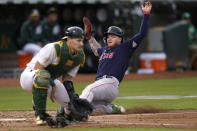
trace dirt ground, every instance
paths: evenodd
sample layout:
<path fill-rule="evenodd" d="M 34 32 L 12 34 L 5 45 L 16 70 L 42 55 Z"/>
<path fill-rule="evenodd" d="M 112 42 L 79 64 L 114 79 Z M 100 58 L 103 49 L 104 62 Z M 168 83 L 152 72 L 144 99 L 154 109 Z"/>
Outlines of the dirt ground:
<path fill-rule="evenodd" d="M 117 115 L 104 115 L 90 116 L 87 122 L 76 123 L 72 123 L 65 128 L 92 128 L 115 127 L 140 127 L 163 128 L 167 128 L 190 129 L 197 129 L 197 110 L 176 110 L 174 111 L 160 110 L 149 107 L 141 108 L 141 109 L 137 108 L 133 109 L 129 109 L 126 114 Z M 30 130 L 51 129 L 47 126 L 37 126 L 34 121 L 35 120 L 33 111 L 2 111 L 0 114 L 0 130 Z M 139 80 L 150 79 L 173 78 L 188 77 L 192 77 L 197 76 L 197 71 L 189 72 L 170 72 L 158 73 L 150 75 L 146 75 L 130 74 L 125 76 L 124 80 Z M 15 78 L 16 79 L 0 79 L 0 87 L 12 87 L 19 86 L 19 79 Z M 74 80 L 74 82 L 93 82 L 96 75 L 92 74 L 90 75 L 78 75 Z M 49 114 L 55 116 L 55 111 L 50 111 Z"/>
<path fill-rule="evenodd" d="M 157 113 L 144 113 L 136 114 L 108 115 L 94 116 L 90 116 L 87 122 L 75 123 L 73 123 L 63 128 L 67 129 L 68 128 L 90 128 L 119 127 L 139 127 L 160 128 L 167 128 L 188 129 L 197 129 L 197 110 L 186 110 L 182 111 L 168 111 Z M 34 121 L 35 120 L 33 111 L 9 111 L 7 112 L 0 112 L 0 130 L 35 130 L 48 129 L 52 129 L 46 125 L 41 126 L 37 126 Z M 48 113 L 54 116 L 55 115 L 55 111 L 51 111 Z"/>

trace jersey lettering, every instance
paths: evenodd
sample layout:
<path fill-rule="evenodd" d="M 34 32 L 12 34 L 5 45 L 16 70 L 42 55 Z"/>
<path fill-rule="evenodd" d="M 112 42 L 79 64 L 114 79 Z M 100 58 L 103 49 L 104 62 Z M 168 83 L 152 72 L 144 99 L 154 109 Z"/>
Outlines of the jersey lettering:
<path fill-rule="evenodd" d="M 103 53 L 101 56 L 99 60 L 108 59 L 106 58 L 111 59 L 112 59 L 114 54 L 114 52 L 110 52 L 112 53 Z"/>

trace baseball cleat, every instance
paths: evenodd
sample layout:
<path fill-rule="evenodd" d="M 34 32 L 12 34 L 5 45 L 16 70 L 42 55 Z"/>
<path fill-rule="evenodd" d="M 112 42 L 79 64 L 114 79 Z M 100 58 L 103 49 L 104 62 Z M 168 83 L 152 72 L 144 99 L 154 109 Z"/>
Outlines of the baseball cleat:
<path fill-rule="evenodd" d="M 115 104 L 110 105 L 112 106 L 112 114 L 122 114 L 126 113 L 126 109 L 122 106 L 121 105 L 119 106 Z"/>
<path fill-rule="evenodd" d="M 40 116 L 36 116 L 36 125 L 43 125 L 47 123 L 43 120 L 39 118 L 41 117 Z"/>

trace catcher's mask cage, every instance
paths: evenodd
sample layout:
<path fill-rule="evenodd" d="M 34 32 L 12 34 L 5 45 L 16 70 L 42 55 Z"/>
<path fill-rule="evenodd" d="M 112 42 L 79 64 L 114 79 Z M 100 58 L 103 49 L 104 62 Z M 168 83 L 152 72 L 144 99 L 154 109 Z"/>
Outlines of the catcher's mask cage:
<path fill-rule="evenodd" d="M 82 38 L 82 40 L 85 36 L 83 29 L 79 27 L 75 26 L 71 27 L 70 27 L 66 29 L 65 30 L 65 36 L 61 39 L 74 38 Z"/>
<path fill-rule="evenodd" d="M 112 34 L 122 38 L 122 41 L 120 42 L 123 42 L 123 37 L 124 33 L 123 33 L 122 29 L 116 26 L 111 26 L 106 30 L 108 31 L 104 33 L 104 35 L 103 40 L 105 44 L 107 44 L 107 40 L 108 34 Z"/>

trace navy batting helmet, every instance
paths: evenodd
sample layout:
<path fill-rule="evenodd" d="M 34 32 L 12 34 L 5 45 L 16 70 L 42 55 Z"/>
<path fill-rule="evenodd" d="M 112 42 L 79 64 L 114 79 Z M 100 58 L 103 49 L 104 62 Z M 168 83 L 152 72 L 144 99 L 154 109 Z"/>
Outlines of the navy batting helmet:
<path fill-rule="evenodd" d="M 107 32 L 105 32 L 105 35 L 109 34 L 113 34 L 120 37 L 123 37 L 123 33 L 124 34 L 121 28 L 120 28 L 116 26 L 110 26 L 107 30 Z"/>
<path fill-rule="evenodd" d="M 65 30 L 65 37 L 64 35 L 63 39 L 68 38 L 84 38 L 84 34 L 85 36 L 83 29 L 79 27 L 75 26 L 71 27 L 70 27 Z"/>
<path fill-rule="evenodd" d="M 108 34 L 112 34 L 118 36 L 122 38 L 122 43 L 123 41 L 123 37 L 124 33 L 123 33 L 122 29 L 116 26 L 110 26 L 107 30 L 107 32 L 105 32 L 103 40 L 104 40 L 104 43 L 106 43 L 107 37 Z"/>

